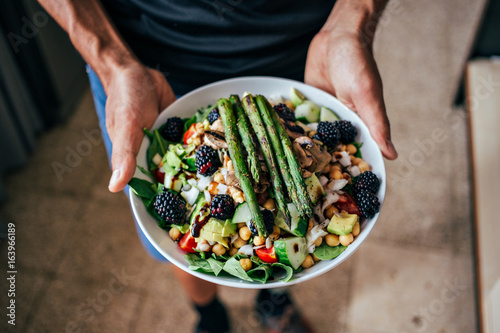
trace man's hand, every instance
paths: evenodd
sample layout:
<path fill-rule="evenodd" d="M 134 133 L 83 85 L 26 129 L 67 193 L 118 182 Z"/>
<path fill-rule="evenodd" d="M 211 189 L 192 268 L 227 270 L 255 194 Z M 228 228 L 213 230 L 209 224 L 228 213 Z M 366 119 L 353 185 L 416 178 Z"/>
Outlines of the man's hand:
<path fill-rule="evenodd" d="M 150 128 L 161 111 L 173 102 L 176 98 L 170 86 L 162 74 L 158 71 L 147 68 L 139 64 L 126 67 L 112 75 L 105 88 L 107 94 L 106 113 L 106 126 L 113 145 L 112 152 L 112 165 L 113 173 L 109 185 L 109 191 L 114 192 L 121 191 L 133 176 L 136 168 L 136 157 L 144 135 L 143 128 Z"/>
<path fill-rule="evenodd" d="M 383 96 L 381 79 L 372 54 L 371 41 L 367 41 L 357 29 L 344 29 L 342 20 L 335 17 L 343 13 L 335 9 L 324 28 L 317 34 L 311 43 L 309 48 L 305 72 L 305 82 L 332 94 L 354 111 L 358 113 L 368 126 L 373 137 L 379 146 L 384 156 L 389 159 L 396 159 L 398 155 L 391 141 L 390 126 L 386 113 Z"/>

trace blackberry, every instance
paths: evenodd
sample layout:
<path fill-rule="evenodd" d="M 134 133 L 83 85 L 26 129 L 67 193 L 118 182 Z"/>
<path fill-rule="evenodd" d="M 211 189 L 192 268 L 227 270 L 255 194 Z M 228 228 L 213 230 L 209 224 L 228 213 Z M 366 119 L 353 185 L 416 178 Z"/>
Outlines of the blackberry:
<path fill-rule="evenodd" d="M 182 139 L 184 134 L 184 124 L 181 118 L 177 117 L 168 118 L 161 132 L 162 137 L 169 141 L 177 142 L 181 142 Z"/>
<path fill-rule="evenodd" d="M 338 129 L 334 126 L 333 122 L 323 121 L 318 124 L 317 128 L 317 132 L 313 138 L 322 141 L 326 146 L 331 148 L 335 147 L 338 143 L 340 138 L 340 133 Z"/>
<path fill-rule="evenodd" d="M 370 171 L 367 171 L 358 176 L 358 177 L 353 187 L 353 191 L 356 193 L 362 190 L 365 190 L 375 194 L 378 190 L 380 185 L 380 181 L 374 173 Z"/>
<path fill-rule="evenodd" d="M 232 218 L 235 210 L 234 201 L 230 195 L 226 194 L 218 194 L 214 196 L 214 197 L 210 205 L 210 215 L 213 217 L 224 220 Z"/>
<path fill-rule="evenodd" d="M 357 129 L 356 128 L 350 121 L 342 120 L 338 120 L 333 123 L 335 127 L 339 130 L 340 134 L 340 136 L 339 141 L 345 144 L 347 144 L 353 142 L 358 133 Z"/>
<path fill-rule="evenodd" d="M 265 209 L 266 210 L 261 211 L 263 218 L 265 227 L 269 236 L 271 234 L 273 233 L 274 223 L 274 217 L 273 213 L 269 210 Z M 253 221 L 251 221 L 249 228 L 253 236 L 258 236 L 258 232 L 255 225 Z"/>
<path fill-rule="evenodd" d="M 293 124 L 294 125 L 292 125 L 287 122 L 285 122 L 285 127 L 289 130 L 293 132 L 301 134 L 305 134 L 305 132 L 303 128 L 301 126 Z"/>
<path fill-rule="evenodd" d="M 221 165 L 221 164 L 217 150 L 214 149 L 206 145 L 202 145 L 195 155 L 195 165 L 198 172 L 202 175 L 206 176 L 210 176 L 214 174 L 218 169 Z"/>
<path fill-rule="evenodd" d="M 157 195 L 153 204 L 155 210 L 158 214 L 168 225 L 173 224 L 183 224 L 186 212 L 186 203 L 184 199 L 180 196 L 168 190 L 164 192 Z"/>
<path fill-rule="evenodd" d="M 379 212 L 380 204 L 376 195 L 368 191 L 364 190 L 360 190 L 356 195 L 356 202 L 363 216 L 367 218 L 371 218 L 377 213 Z"/>
<path fill-rule="evenodd" d="M 290 121 L 295 122 L 296 120 L 294 111 L 287 107 L 285 104 L 281 103 L 274 106 L 274 108 L 275 112 L 277 113 L 279 117 L 286 121 Z"/>
<path fill-rule="evenodd" d="M 220 114 L 218 108 L 215 108 L 209 113 L 207 118 L 211 126 L 217 119 L 221 118 L 220 117 Z"/>

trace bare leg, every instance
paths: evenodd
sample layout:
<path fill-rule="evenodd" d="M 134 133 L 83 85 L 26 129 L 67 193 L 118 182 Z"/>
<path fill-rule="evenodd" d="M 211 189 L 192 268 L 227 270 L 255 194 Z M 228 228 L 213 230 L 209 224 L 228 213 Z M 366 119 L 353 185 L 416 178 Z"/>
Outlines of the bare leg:
<path fill-rule="evenodd" d="M 192 275 L 187 273 L 174 265 L 172 265 L 173 271 L 177 279 L 181 284 L 191 300 L 197 305 L 201 306 L 209 304 L 215 298 L 217 290 L 216 284 L 200 279 Z"/>

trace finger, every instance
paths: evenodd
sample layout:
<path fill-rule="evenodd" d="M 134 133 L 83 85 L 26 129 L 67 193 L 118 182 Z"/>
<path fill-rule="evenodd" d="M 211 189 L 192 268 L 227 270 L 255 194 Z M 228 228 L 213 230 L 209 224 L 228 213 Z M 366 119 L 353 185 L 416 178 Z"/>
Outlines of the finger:
<path fill-rule="evenodd" d="M 135 173 L 136 165 L 136 156 L 139 150 L 143 136 L 141 126 L 132 120 L 120 123 L 113 132 L 112 141 L 113 145 L 112 152 L 112 167 L 113 171 L 108 188 L 112 192 L 118 192 L 123 190 Z"/>
<path fill-rule="evenodd" d="M 360 96 L 357 100 L 353 100 L 356 110 L 360 116 L 367 125 L 373 138 L 379 146 L 383 155 L 388 159 L 393 160 L 397 158 L 398 154 L 391 139 L 390 124 L 389 120 L 387 116 L 382 92 L 381 85 L 374 85 L 368 89 L 364 89 L 365 93 L 358 95 Z"/>

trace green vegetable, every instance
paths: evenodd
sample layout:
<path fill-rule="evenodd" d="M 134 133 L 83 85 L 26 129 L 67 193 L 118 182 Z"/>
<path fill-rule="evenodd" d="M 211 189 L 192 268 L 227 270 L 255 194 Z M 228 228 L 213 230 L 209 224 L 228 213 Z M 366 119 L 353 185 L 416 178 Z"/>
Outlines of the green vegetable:
<path fill-rule="evenodd" d="M 286 186 L 290 197 L 296 207 L 301 207 L 301 201 L 299 200 L 295 184 L 290 172 L 290 168 L 288 165 L 286 157 L 283 150 L 282 144 L 280 141 L 277 129 L 274 125 L 271 113 L 275 112 L 264 97 L 258 94 L 255 99 L 261 117 L 266 127 L 270 139 L 271 145 L 276 157 L 281 173 L 281 175 Z M 291 218 L 287 221 L 290 222 Z"/>
<path fill-rule="evenodd" d="M 157 153 L 162 157 L 165 155 L 170 144 L 174 143 L 166 140 L 161 136 L 160 132 L 164 125 L 158 129 L 154 130 L 153 133 L 149 133 L 153 136 L 148 135 L 148 132 L 145 128 L 145 133 L 150 137 L 151 143 L 147 150 L 146 156 L 149 170 L 154 170 L 159 167 L 153 162 L 153 159 Z"/>
<path fill-rule="evenodd" d="M 255 139 L 255 136 L 250 126 L 246 115 L 242 107 L 241 101 L 237 95 L 230 95 L 230 101 L 236 114 L 238 131 L 242 140 L 243 145 L 246 149 L 248 161 L 253 179 L 255 183 L 259 183 L 261 175 L 261 164 L 259 160 L 257 150 L 258 144 Z"/>
<path fill-rule="evenodd" d="M 292 268 L 292 267 L 286 265 L 278 262 L 279 263 L 273 263 L 272 265 L 273 271 L 273 275 L 279 276 L 281 270 L 284 270 L 284 277 L 283 277 L 279 280 L 283 282 L 288 282 L 291 278 L 294 272 Z"/>
<path fill-rule="evenodd" d="M 186 254 L 185 257 L 189 264 L 189 269 L 196 271 L 200 271 L 206 273 L 214 273 L 214 271 L 209 261 L 201 257 L 199 254 L 194 253 L 192 254 Z"/>
<path fill-rule="evenodd" d="M 183 129 L 185 133 L 186 132 L 192 124 L 197 122 L 197 118 L 196 114 L 191 118 L 189 118 L 183 119 L 184 125 Z"/>
<path fill-rule="evenodd" d="M 307 246 L 306 241 L 304 237 L 292 237 L 288 238 L 279 239 L 274 242 L 274 248 L 279 261 L 279 262 L 290 266 L 296 269 L 300 266 L 305 259 L 307 255 Z"/>
<path fill-rule="evenodd" d="M 290 212 L 291 216 L 291 225 L 287 226 L 285 222 L 281 213 L 278 213 L 275 219 L 275 225 L 284 230 L 296 236 L 305 236 L 307 231 L 308 225 L 309 220 L 300 215 L 294 203 L 288 203 L 288 208 Z"/>
<path fill-rule="evenodd" d="M 249 178 L 248 170 L 242 155 L 241 146 L 241 142 L 237 132 L 236 121 L 231 105 L 227 99 L 219 99 L 218 103 L 218 107 L 225 131 L 225 136 L 229 151 L 229 154 L 235 170 L 235 175 L 240 181 L 241 188 L 245 196 L 245 199 L 249 206 L 254 223 L 260 236 L 265 237 L 267 236 L 267 231 L 264 224 L 263 219 L 252 184 Z"/>
<path fill-rule="evenodd" d="M 298 198 L 300 200 L 300 204 L 297 208 L 309 218 L 313 218 L 313 210 L 311 207 L 311 202 L 302 176 L 301 169 L 290 139 L 282 121 L 275 112 L 271 112 L 272 119 L 278 133 L 288 164 L 290 168 L 290 172 L 294 181 L 297 192 Z"/>
<path fill-rule="evenodd" d="M 223 270 L 224 264 L 224 263 L 217 260 L 213 258 L 208 258 L 207 260 L 212 270 L 217 277 L 222 270 Z"/>
<path fill-rule="evenodd" d="M 339 118 L 331 109 L 330 111 L 330 109 L 323 106 L 322 106 L 320 110 L 320 119 L 318 119 L 322 122 L 323 121 L 328 121 L 333 122 L 340 119 Z"/>
<path fill-rule="evenodd" d="M 242 268 L 239 262 L 239 260 L 233 257 L 226 261 L 226 262 L 223 267 L 223 270 L 231 275 L 235 276 L 243 280 L 253 282 L 252 278 L 248 276 L 247 272 Z"/>
<path fill-rule="evenodd" d="M 182 224 L 184 225 L 177 225 L 173 224 L 170 226 L 177 229 L 183 234 L 184 234 L 189 231 L 189 229 L 190 225 L 187 223 Z"/>
<path fill-rule="evenodd" d="M 267 167 L 271 177 L 271 182 L 273 185 L 277 203 L 278 209 L 283 215 L 287 224 L 290 224 L 290 214 L 286 205 L 285 193 L 283 189 L 283 185 L 277 167 L 278 167 L 275 159 L 275 155 L 271 146 L 269 137 L 254 100 L 252 96 L 248 94 L 243 99 L 243 106 L 248 116 L 259 141 L 259 143 L 265 159 Z"/>
<path fill-rule="evenodd" d="M 142 198 L 144 198 L 150 200 L 154 198 L 156 194 L 156 189 L 157 189 L 156 185 L 146 180 L 133 177 L 128 184 L 131 188 L 135 194 Z"/>
<path fill-rule="evenodd" d="M 209 105 L 205 108 L 201 108 L 198 110 L 197 111 L 195 115 L 196 119 L 195 123 L 196 122 L 202 122 L 207 119 L 208 115 L 214 108 L 214 106 L 210 105 Z"/>
<path fill-rule="evenodd" d="M 326 260 L 333 259 L 339 256 L 347 247 L 341 245 L 333 247 L 328 246 L 325 242 L 323 244 L 316 248 L 314 252 L 315 256 L 322 260 Z"/>
<path fill-rule="evenodd" d="M 260 265 L 248 271 L 247 274 L 253 281 L 261 282 L 262 283 L 266 283 L 270 276 L 273 272 L 272 268 L 269 265 L 263 264 Z"/>
<path fill-rule="evenodd" d="M 320 118 L 320 107 L 316 104 L 309 100 L 306 100 L 296 107 L 295 112 L 296 119 L 302 122 L 311 123 L 318 122 Z"/>

